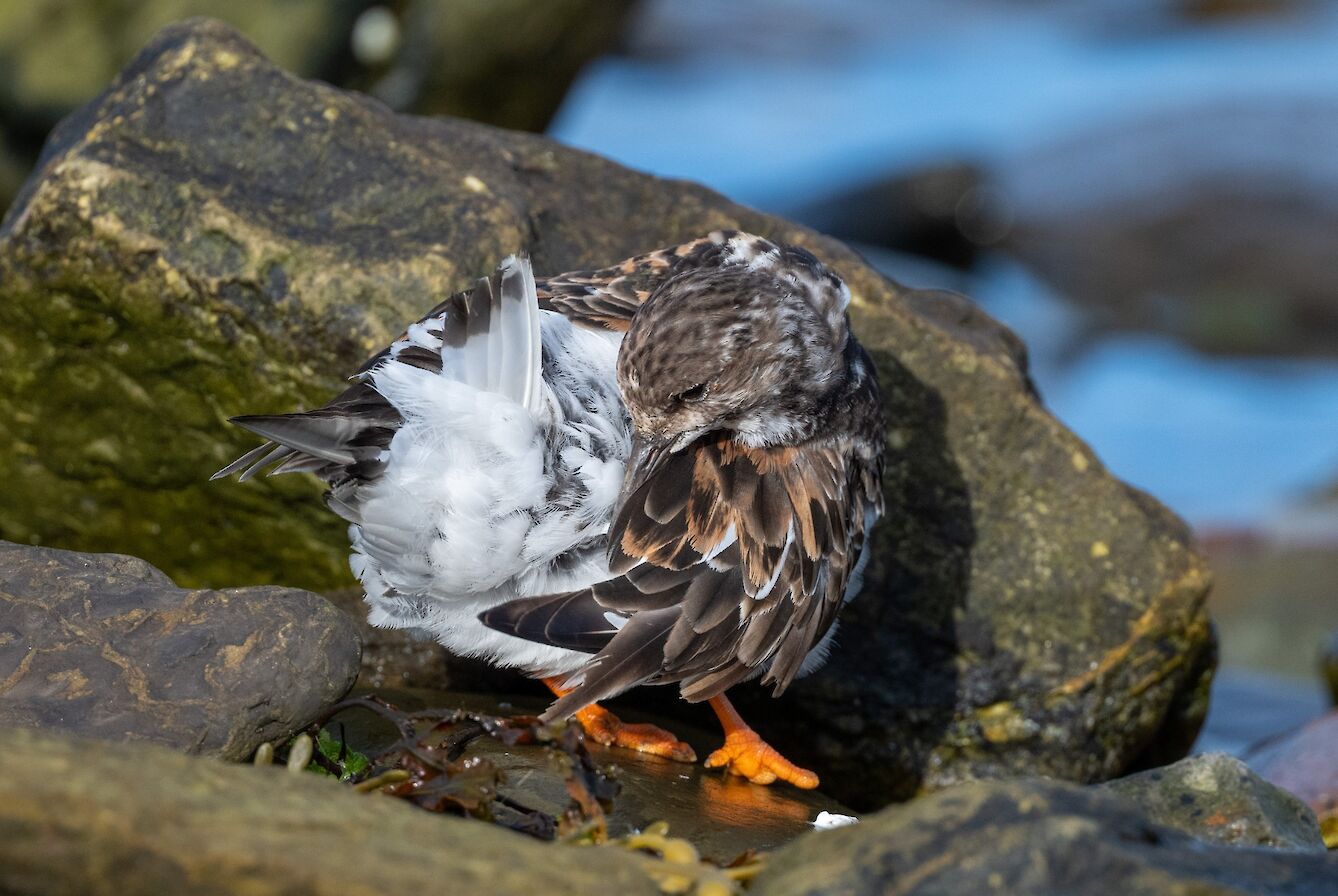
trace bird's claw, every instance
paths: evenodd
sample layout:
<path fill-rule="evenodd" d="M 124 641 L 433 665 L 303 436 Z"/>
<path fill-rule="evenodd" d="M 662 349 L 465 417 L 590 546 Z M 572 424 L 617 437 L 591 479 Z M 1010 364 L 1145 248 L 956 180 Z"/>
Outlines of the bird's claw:
<path fill-rule="evenodd" d="M 639 723 L 625 723 L 610 711 L 597 705 L 590 705 L 576 714 L 576 718 L 589 738 L 603 745 L 629 749 L 686 763 L 696 762 L 696 754 L 692 747 L 668 731 L 655 725 Z"/>
<path fill-rule="evenodd" d="M 752 783 L 765 785 L 781 780 L 801 789 L 812 789 L 818 787 L 819 779 L 815 773 L 795 765 L 766 743 L 754 730 L 745 729 L 728 732 L 724 745 L 712 753 L 705 761 L 705 766 L 709 768 L 723 767 L 727 772 L 744 777 Z"/>

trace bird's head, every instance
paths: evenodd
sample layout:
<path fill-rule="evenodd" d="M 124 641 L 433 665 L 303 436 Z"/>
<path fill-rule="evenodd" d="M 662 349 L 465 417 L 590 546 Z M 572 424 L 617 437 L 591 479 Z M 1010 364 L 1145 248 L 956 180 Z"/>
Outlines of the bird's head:
<path fill-rule="evenodd" d="M 719 235 L 718 250 L 664 282 L 639 308 L 622 343 L 617 366 L 618 383 L 640 445 L 677 451 L 707 432 L 723 430 L 753 448 L 794 443 L 812 435 L 818 423 L 815 415 L 823 400 L 846 376 L 845 351 L 849 334 L 845 310 L 850 294 L 842 281 L 805 250 L 777 245 L 749 234 Z"/>

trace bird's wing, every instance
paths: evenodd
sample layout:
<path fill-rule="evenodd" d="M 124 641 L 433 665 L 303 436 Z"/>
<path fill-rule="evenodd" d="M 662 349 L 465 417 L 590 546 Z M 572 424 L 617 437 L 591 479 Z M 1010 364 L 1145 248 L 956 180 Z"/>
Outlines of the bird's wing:
<path fill-rule="evenodd" d="M 699 264 L 710 251 L 717 250 L 732 233 L 722 231 L 672 247 L 668 247 L 630 258 L 616 265 L 596 270 L 570 272 L 539 280 L 540 307 L 559 312 L 575 323 L 625 332 L 638 308 L 660 284 L 687 265 Z"/>
<path fill-rule="evenodd" d="M 320 408 L 294 414 L 238 416 L 230 421 L 268 440 L 214 474 L 214 479 L 237 474 L 244 480 L 260 473 L 314 472 L 333 487 L 326 499 L 337 513 L 352 521 L 354 513 L 347 500 L 348 489 L 375 476 L 383 468 L 382 454 L 403 422 L 400 412 L 371 384 L 372 372 L 384 364 L 401 364 L 447 375 L 477 389 L 504 395 L 534 412 L 540 405 L 540 339 L 537 289 L 528 258 L 513 256 L 502 262 L 490 277 L 480 279 L 472 289 L 453 294 L 383 350 L 362 365 L 349 388 Z"/>
<path fill-rule="evenodd" d="M 538 400 L 539 342 L 536 310 L 555 311 L 583 326 L 625 331 L 641 302 L 680 267 L 702 263 L 711 252 L 717 252 L 733 232 L 716 232 L 706 237 L 641 255 L 604 269 L 572 272 L 535 280 L 526 260 L 507 260 L 488 278 L 443 300 L 382 350 L 368 358 L 353 375 L 355 383 L 318 410 L 294 414 L 239 417 L 232 421 L 268 439 L 213 475 L 215 479 L 238 474 L 244 480 L 261 473 L 312 472 L 328 482 L 344 482 L 354 460 L 368 462 L 355 472 L 367 475 L 400 424 L 400 415 L 365 381 L 372 370 L 391 360 L 441 373 L 444 359 L 462 361 L 452 375 L 480 388 L 518 395 L 523 404 Z M 521 301 L 507 304 L 525 313 L 498 314 L 503 295 Z M 525 266 L 524 278 L 506 274 L 512 264 Z"/>
<path fill-rule="evenodd" d="M 653 454 L 639 463 L 627 483 L 609 533 L 610 569 L 620 576 L 581 592 L 513 601 L 480 617 L 490 626 L 521 637 L 578 650 L 598 650 L 593 660 L 568 682 L 573 689 L 545 714 L 556 718 L 646 681 L 677 681 L 686 700 L 705 700 L 765 668 L 765 682 L 781 693 L 834 620 L 871 523 L 881 509 L 878 459 L 844 438 L 795 447 L 754 450 L 723 435 L 711 435 L 682 451 Z"/>

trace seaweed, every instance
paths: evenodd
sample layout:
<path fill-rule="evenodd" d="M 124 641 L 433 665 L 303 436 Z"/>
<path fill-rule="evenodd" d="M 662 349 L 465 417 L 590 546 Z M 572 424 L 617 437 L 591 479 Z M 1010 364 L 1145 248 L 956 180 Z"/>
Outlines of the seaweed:
<path fill-rule="evenodd" d="M 306 770 L 337 778 L 360 792 L 378 792 L 403 799 L 427 811 L 465 816 L 501 825 L 546 841 L 602 843 L 607 840 L 606 816 L 620 787 L 611 770 L 596 763 L 586 748 L 578 725 L 550 726 L 529 715 L 506 717 L 454 709 L 434 709 L 406 712 L 379 697 L 368 695 L 344 700 L 330 707 L 322 717 L 287 744 L 282 756 L 292 770 Z M 466 755 L 472 742 L 487 737 L 507 746 L 543 745 L 564 777 L 570 802 L 558 816 L 530 807 L 500 791 L 506 775 L 490 758 Z M 355 709 L 371 712 L 392 725 L 398 736 L 388 745 L 368 756 L 349 747 L 342 724 L 328 727 L 338 714 Z M 257 750 L 257 763 L 273 762 L 273 750 Z"/>

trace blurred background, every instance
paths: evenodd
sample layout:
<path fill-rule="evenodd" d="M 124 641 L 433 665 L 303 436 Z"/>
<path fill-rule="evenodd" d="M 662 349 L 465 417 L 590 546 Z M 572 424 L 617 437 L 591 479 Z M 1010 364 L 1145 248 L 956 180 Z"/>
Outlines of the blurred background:
<path fill-rule="evenodd" d="M 1093 446 L 1116 474 L 1154 494 L 1191 522 L 1216 571 L 1213 605 L 1223 644 L 1219 691 L 1235 709 L 1228 720 L 1215 711 L 1206 745 L 1239 749 L 1249 734 L 1232 720 L 1248 718 L 1250 731 L 1273 731 L 1314 714 L 1324 701 L 1316 670 L 1324 640 L 1338 628 L 1338 4 L 1316 0 L 745 0 L 271 0 L 0 0 L 0 211 L 9 204 L 55 122 L 94 96 L 161 25 L 192 15 L 216 15 L 240 28 L 276 61 L 299 74 L 364 91 L 404 112 L 456 115 L 539 132 L 656 174 L 699 181 L 745 203 L 804 222 L 848 241 L 902 284 L 960 290 L 1017 331 L 1030 347 L 1034 379 L 1050 409 Z"/>

